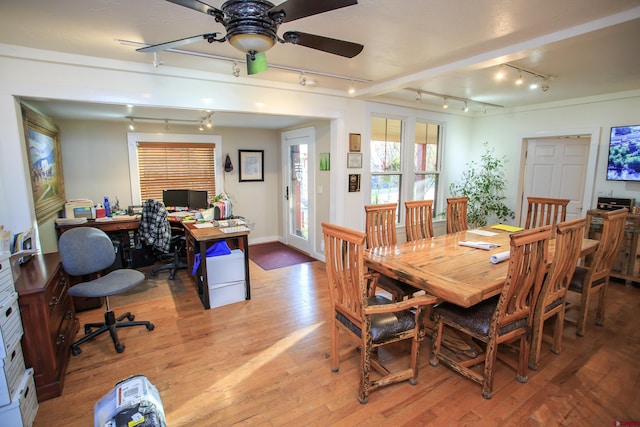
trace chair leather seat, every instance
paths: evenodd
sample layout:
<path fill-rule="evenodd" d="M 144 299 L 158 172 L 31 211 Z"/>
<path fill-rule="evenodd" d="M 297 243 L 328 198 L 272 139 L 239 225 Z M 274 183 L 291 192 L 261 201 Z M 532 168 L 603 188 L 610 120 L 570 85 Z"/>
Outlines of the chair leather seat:
<path fill-rule="evenodd" d="M 131 269 L 120 269 L 111 272 L 94 280 L 77 284 L 70 287 L 68 294 L 73 296 L 86 297 L 101 297 L 119 294 L 125 291 L 140 285 L 145 279 L 145 275 L 137 270 Z"/>
<path fill-rule="evenodd" d="M 589 270 L 583 267 L 577 266 L 573 275 L 570 283 L 568 289 L 575 292 L 581 292 L 583 288 L 584 281 Z M 597 286 L 601 284 L 605 281 L 604 277 L 593 282 L 591 286 L 593 287 Z"/>
<path fill-rule="evenodd" d="M 382 341 L 402 332 L 415 328 L 415 314 L 408 310 L 398 312 L 390 313 L 381 313 L 371 315 L 371 321 L 372 341 L 375 343 Z M 361 329 L 340 313 L 336 313 L 336 319 L 361 338 Z M 383 296 L 377 295 L 372 297 L 368 297 L 368 306 L 377 305 L 391 304 L 394 302 Z"/>
<path fill-rule="evenodd" d="M 444 318 L 452 320 L 455 323 L 479 335 L 488 336 L 491 322 L 500 296 L 499 295 L 483 301 L 471 307 L 467 308 L 461 307 L 454 304 L 445 302 L 437 305 L 433 308 L 433 312 Z M 527 319 L 520 319 L 501 328 L 498 333 L 502 335 L 509 332 L 523 327 L 527 327 Z"/>

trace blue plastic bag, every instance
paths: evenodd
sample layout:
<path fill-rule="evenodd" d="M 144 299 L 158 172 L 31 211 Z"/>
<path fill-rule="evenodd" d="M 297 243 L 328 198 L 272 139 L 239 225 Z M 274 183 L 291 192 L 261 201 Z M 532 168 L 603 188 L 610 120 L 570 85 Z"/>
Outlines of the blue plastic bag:
<path fill-rule="evenodd" d="M 207 249 L 206 254 L 207 258 L 211 257 L 231 254 L 231 251 L 227 244 L 225 240 L 221 240 L 216 242 Z M 200 253 L 196 253 L 194 259 L 194 263 L 192 273 L 192 275 L 195 275 L 199 266 L 200 262 Z"/>

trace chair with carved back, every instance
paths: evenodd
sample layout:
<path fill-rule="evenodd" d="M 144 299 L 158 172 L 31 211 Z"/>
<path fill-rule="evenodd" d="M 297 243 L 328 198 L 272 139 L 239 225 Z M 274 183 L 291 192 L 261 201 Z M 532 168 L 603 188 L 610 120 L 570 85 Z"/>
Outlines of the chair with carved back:
<path fill-rule="evenodd" d="M 567 305 L 566 310 L 578 310 L 578 317 L 576 323 L 576 334 L 583 337 L 585 333 L 590 301 L 592 294 L 598 293 L 598 304 L 596 312 L 596 325 L 600 326 L 604 325 L 604 320 L 607 288 L 612 265 L 619 251 L 620 246 L 624 238 L 627 214 L 627 208 L 602 213 L 602 232 L 599 244 L 595 252 L 580 263 L 576 268 L 568 288 L 569 293 L 573 293 L 572 301 L 579 299 L 579 303 L 572 302 Z M 588 213 L 587 218 L 585 236 L 587 236 L 593 219 L 593 214 Z"/>
<path fill-rule="evenodd" d="M 413 201 L 405 201 L 406 215 L 405 222 L 406 236 L 406 240 L 410 241 L 422 239 L 432 238 L 434 234 L 433 231 L 433 200 L 417 200 Z"/>
<path fill-rule="evenodd" d="M 527 216 L 525 221 L 524 228 L 528 229 L 548 225 L 552 226 L 552 237 L 555 232 L 555 228 L 556 224 L 566 221 L 567 207 L 570 201 L 569 199 L 537 197 L 527 197 L 528 206 L 527 211 Z"/>
<path fill-rule="evenodd" d="M 519 355 L 516 367 L 516 379 L 521 382 L 527 382 L 529 350 L 529 334 L 535 302 L 541 287 L 546 267 L 546 256 L 548 243 L 551 235 L 550 226 L 522 231 L 511 235 L 509 264 L 507 277 L 500 294 L 468 308 L 461 307 L 451 303 L 442 303 L 433 308 L 435 323 L 433 334 L 430 364 L 435 367 L 441 361 L 462 375 L 482 385 L 482 396 L 486 399 L 491 399 L 493 392 L 493 381 L 499 344 L 519 342 Z M 468 335 L 478 342 L 484 343 L 485 351 L 477 357 L 466 359 L 451 355 L 441 348 L 441 343 L 445 325 L 457 332 Z M 475 366 L 482 366 L 482 372 L 476 371 Z"/>
<path fill-rule="evenodd" d="M 464 231 L 468 229 L 467 215 L 468 197 L 455 197 L 451 198 L 447 198 L 446 221 L 447 234 L 455 233 L 460 231 Z"/>
<path fill-rule="evenodd" d="M 365 205 L 366 221 L 366 244 L 368 249 L 392 246 L 397 244 L 396 223 L 396 219 L 397 203 L 390 203 L 386 204 Z M 420 290 L 401 281 L 385 276 L 381 276 L 377 282 L 377 285 L 391 294 L 394 301 L 399 301 L 404 298 L 412 295 Z M 370 289 L 372 294 L 375 293 L 375 286 Z"/>
<path fill-rule="evenodd" d="M 545 278 L 536 305 L 533 318 L 532 338 L 529 361 L 529 368 L 536 371 L 541 355 L 541 349 L 545 321 L 555 316 L 551 351 L 557 354 L 561 353 L 561 343 L 564 326 L 566 293 L 570 281 L 573 276 L 580 255 L 585 225 L 585 218 L 572 220 L 563 222 L 556 225 L 555 240 L 555 253 L 550 269 Z"/>
<path fill-rule="evenodd" d="M 370 392 L 380 387 L 408 380 L 413 386 L 417 380 L 420 345 L 424 337 L 424 307 L 436 303 L 436 298 L 429 295 L 422 295 L 395 303 L 381 295 L 369 296 L 367 280 L 376 280 L 377 274 L 366 273 L 364 263 L 365 233 L 332 224 L 322 223 L 325 246 L 326 265 L 332 310 L 331 317 L 331 366 L 333 372 L 338 372 L 340 359 L 355 350 L 360 350 L 360 385 L 358 395 L 360 403 L 367 403 Z M 384 345 L 395 343 L 404 340 L 411 340 L 410 368 L 390 372 L 378 359 L 374 350 Z M 342 354 L 339 353 L 339 339 L 342 331 L 354 340 L 357 345 Z M 377 372 L 376 379 L 371 378 L 371 367 Z"/>

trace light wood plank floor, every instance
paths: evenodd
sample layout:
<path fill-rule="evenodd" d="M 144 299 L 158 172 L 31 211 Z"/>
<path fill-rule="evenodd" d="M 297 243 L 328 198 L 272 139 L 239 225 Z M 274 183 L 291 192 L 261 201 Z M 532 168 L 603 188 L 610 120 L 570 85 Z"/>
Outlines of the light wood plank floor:
<path fill-rule="evenodd" d="M 112 305 L 117 314 L 129 309 L 141 320 L 151 320 L 157 328 L 151 333 L 144 328 L 126 328 L 118 331 L 126 351 L 116 354 L 108 335 L 83 345 L 81 354 L 70 359 L 63 396 L 40 403 L 35 427 L 93 426 L 93 405 L 120 380 L 135 374 L 144 374 L 160 391 L 168 426 L 328 426 L 515 425 L 519 426 L 590 425 L 612 426 L 617 422 L 640 421 L 640 330 L 639 325 L 640 289 L 614 282 L 610 287 L 605 327 L 595 327 L 592 313 L 586 337 L 576 338 L 574 326 L 566 324 L 562 355 L 553 355 L 545 343 L 539 370 L 530 374 L 527 384 L 517 383 L 513 370 L 498 362 L 494 397 L 488 401 L 481 397 L 480 386 L 465 379 L 444 366 L 431 367 L 428 362 L 430 339 L 423 344 L 418 385 L 401 383 L 373 392 L 367 405 L 358 404 L 357 397 L 359 357 L 342 360 L 340 372 L 332 374 L 327 356 L 330 347 L 329 302 L 324 263 L 316 262 L 267 271 L 251 263 L 252 300 L 204 311 L 185 270 L 181 271 L 173 282 L 164 278 L 149 280 L 136 292 L 113 298 Z M 102 320 L 102 310 L 79 313 L 80 323 Z M 401 355 L 406 348 L 396 348 Z"/>

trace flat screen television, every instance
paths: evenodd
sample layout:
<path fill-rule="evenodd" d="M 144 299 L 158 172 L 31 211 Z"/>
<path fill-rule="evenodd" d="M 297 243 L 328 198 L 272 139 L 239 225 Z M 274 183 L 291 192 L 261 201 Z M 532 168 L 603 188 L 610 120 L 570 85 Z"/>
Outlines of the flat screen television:
<path fill-rule="evenodd" d="M 640 182 L 640 125 L 634 125 L 630 126 L 622 126 L 612 127 L 610 135 L 607 171 L 607 180 L 624 181 L 633 181 Z"/>

